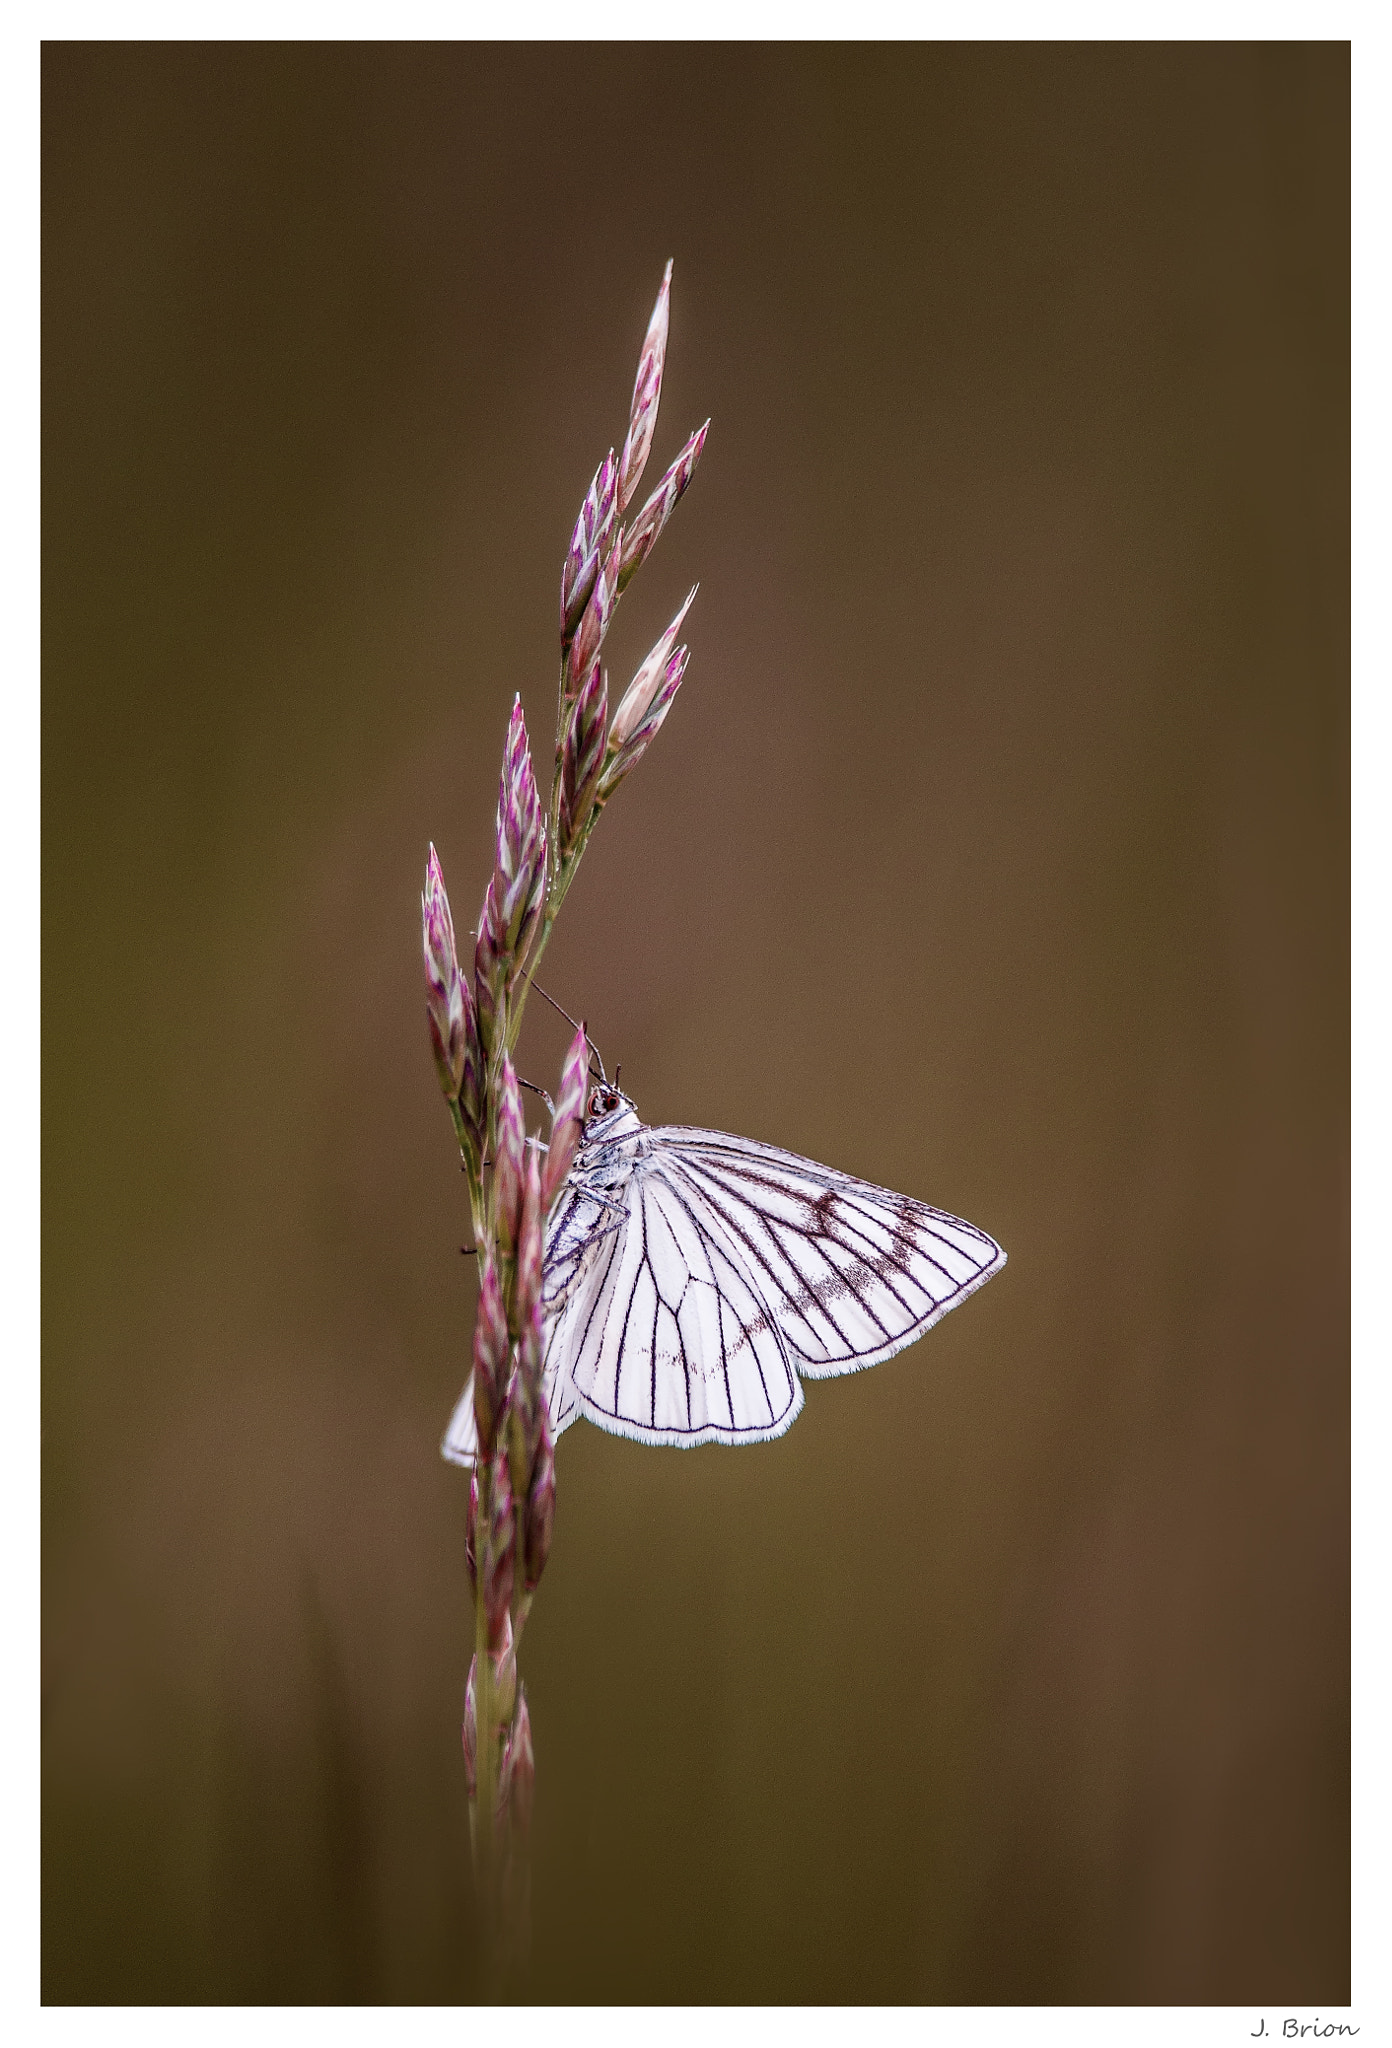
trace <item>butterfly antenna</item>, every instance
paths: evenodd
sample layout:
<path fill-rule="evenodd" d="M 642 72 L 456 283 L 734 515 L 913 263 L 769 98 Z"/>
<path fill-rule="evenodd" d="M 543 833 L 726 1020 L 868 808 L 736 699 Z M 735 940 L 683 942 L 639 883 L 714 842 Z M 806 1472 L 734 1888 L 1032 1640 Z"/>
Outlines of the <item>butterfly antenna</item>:
<path fill-rule="evenodd" d="M 538 994 L 571 1025 L 573 1029 L 579 1030 L 585 1028 L 576 1020 L 537 982 L 533 981 L 532 985 Z"/>
<path fill-rule="evenodd" d="M 587 1044 L 599 1062 L 601 1080 L 607 1081 L 602 1056 L 590 1036 L 586 1024 L 576 1021 L 538 982 L 533 981 L 531 985 L 542 998 L 575 1029 L 584 1032 Z"/>

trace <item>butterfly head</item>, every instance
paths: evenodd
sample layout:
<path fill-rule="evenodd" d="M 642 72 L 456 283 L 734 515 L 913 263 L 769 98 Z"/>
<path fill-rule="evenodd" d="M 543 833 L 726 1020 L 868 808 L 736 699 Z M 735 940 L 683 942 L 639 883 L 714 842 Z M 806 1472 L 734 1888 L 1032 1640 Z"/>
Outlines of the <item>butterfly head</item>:
<path fill-rule="evenodd" d="M 605 1119 L 629 1101 L 613 1083 L 601 1082 L 591 1088 L 586 1108 L 586 1127 Z"/>
<path fill-rule="evenodd" d="M 613 1082 L 601 1080 L 592 1084 L 586 1101 L 582 1144 L 588 1145 L 595 1142 L 606 1145 L 617 1139 L 626 1137 L 639 1128 L 634 1102 Z"/>

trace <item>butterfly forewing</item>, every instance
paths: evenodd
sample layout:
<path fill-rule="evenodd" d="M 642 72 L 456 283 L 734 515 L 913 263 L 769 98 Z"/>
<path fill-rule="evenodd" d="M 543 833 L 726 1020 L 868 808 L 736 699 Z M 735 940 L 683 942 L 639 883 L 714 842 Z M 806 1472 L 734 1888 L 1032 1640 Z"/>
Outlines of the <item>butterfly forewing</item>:
<path fill-rule="evenodd" d="M 913 1341 L 1004 1264 L 1005 1253 L 986 1233 L 940 1210 L 772 1147 L 714 1132 L 668 1127 L 651 1132 L 653 1169 L 741 1248 L 800 1375 L 824 1378 L 878 1363 Z"/>

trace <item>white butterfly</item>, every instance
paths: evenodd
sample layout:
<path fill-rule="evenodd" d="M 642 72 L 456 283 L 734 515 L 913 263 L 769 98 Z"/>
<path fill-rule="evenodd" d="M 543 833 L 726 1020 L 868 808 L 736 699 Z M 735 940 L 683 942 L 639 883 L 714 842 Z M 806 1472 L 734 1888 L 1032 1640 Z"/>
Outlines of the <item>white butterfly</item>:
<path fill-rule="evenodd" d="M 742 1443 L 775 1437 L 791 1426 L 803 1404 L 802 1378 L 832 1377 L 878 1363 L 910 1344 L 1003 1266 L 1007 1255 L 985 1232 L 942 1211 L 770 1146 L 709 1130 L 642 1126 L 631 1099 L 608 1083 L 591 1090 L 583 1138 L 544 1240 L 543 1299 L 547 1322 L 545 1392 L 556 1437 L 582 1412 L 611 1432 L 658 1444 Z M 453 1463 L 472 1464 L 477 1450 L 471 1380 L 450 1419 L 441 1451 Z"/>

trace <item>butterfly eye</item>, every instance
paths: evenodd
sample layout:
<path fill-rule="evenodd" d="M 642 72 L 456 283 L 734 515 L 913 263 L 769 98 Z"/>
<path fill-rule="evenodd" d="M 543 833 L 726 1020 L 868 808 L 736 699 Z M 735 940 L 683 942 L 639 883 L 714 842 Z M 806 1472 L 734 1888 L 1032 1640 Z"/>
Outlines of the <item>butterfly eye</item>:
<path fill-rule="evenodd" d="M 592 1118 L 602 1114 L 606 1106 L 604 1094 L 601 1089 L 595 1088 L 592 1092 L 589 1104 L 589 1114 Z"/>

